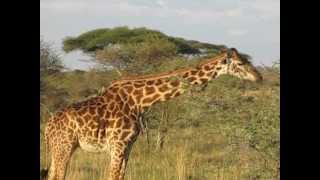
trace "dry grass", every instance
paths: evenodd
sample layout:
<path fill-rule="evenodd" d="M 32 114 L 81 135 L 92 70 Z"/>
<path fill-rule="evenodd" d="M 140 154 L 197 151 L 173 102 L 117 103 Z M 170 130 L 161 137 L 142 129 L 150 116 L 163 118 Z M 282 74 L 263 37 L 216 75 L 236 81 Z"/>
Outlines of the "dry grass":
<path fill-rule="evenodd" d="M 235 153 L 231 146 L 228 145 L 227 138 L 219 135 L 212 137 L 211 141 L 202 139 L 198 129 L 194 129 L 183 130 L 195 135 L 188 140 L 183 142 L 178 136 L 171 134 L 163 149 L 160 151 L 153 150 L 155 143 L 148 146 L 145 137 L 140 137 L 136 143 L 131 154 L 127 171 L 126 179 L 130 180 L 217 180 L 247 179 L 250 174 L 261 166 L 262 161 L 258 154 L 253 150 L 251 150 L 247 147 L 243 147 Z M 104 179 L 104 174 L 107 170 L 109 161 L 109 157 L 107 153 L 89 153 L 78 149 L 74 154 L 70 162 L 66 177 L 69 180 L 95 180 Z M 156 142 L 155 136 L 151 141 Z"/>

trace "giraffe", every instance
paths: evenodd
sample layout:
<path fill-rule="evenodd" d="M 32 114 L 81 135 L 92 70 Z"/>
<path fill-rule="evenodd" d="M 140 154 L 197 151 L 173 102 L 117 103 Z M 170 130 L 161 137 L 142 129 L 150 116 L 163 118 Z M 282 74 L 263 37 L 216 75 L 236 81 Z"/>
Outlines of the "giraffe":
<path fill-rule="evenodd" d="M 132 147 L 142 129 L 139 123 L 139 116 L 149 107 L 157 102 L 169 100 L 182 94 L 192 85 L 205 85 L 211 80 L 218 77 L 223 74 L 228 74 L 233 75 L 242 79 L 258 82 L 262 81 L 262 76 L 248 60 L 240 55 L 234 47 L 223 51 L 216 56 L 194 67 L 182 69 L 160 74 L 122 78 L 111 83 L 102 94 L 84 101 L 72 104 L 56 112 L 48 121 L 45 131 L 46 157 L 50 149 L 51 155 L 51 162 L 48 174 L 48 180 L 62 180 L 65 178 L 66 168 L 74 150 L 79 147 L 90 152 L 109 152 L 110 159 L 108 180 L 124 180 L 125 172 Z"/>

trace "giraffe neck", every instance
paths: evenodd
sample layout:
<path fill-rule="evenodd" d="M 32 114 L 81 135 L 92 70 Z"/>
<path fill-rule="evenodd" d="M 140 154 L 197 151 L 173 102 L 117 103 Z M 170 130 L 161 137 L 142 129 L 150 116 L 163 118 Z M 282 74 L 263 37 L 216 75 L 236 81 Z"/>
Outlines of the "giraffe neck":
<path fill-rule="evenodd" d="M 162 101 L 166 101 L 174 98 L 184 93 L 187 89 L 193 85 L 200 85 L 207 84 L 211 80 L 219 76 L 225 68 L 221 63 L 226 57 L 222 56 L 212 61 L 199 65 L 195 68 L 184 69 L 158 76 L 150 76 L 145 78 L 129 79 L 122 80 L 114 82 L 111 86 L 111 88 L 119 89 L 119 94 L 123 96 L 123 98 L 126 94 L 128 98 L 128 102 L 131 107 L 138 107 L 143 109 L 152 105 L 157 102 Z"/>

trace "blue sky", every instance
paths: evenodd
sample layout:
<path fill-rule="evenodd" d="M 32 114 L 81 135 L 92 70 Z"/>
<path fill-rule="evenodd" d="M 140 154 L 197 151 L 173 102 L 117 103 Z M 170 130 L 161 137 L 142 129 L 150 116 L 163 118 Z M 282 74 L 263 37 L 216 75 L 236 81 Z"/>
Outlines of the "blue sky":
<path fill-rule="evenodd" d="M 280 58 L 280 0 L 196 0 L 99 0 L 40 0 L 40 33 L 46 41 L 53 42 L 57 50 L 61 51 L 65 64 L 72 69 L 85 69 L 90 65 L 78 59 L 86 59 L 82 52 L 75 52 L 68 54 L 64 54 L 61 50 L 63 38 L 67 36 L 76 36 L 87 31 L 98 28 L 128 25 L 130 27 L 145 27 L 159 30 L 169 35 L 195 40 L 217 44 L 223 44 L 229 47 L 234 47 L 241 51 L 252 55 L 254 64 L 260 65 L 262 64 L 269 65 L 274 61 Z"/>

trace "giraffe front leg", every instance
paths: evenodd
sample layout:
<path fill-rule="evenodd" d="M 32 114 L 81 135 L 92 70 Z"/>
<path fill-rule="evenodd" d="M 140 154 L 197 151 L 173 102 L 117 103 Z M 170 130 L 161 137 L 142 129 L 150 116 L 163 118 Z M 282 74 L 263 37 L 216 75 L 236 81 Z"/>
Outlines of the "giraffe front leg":
<path fill-rule="evenodd" d="M 131 152 L 132 143 L 117 142 L 117 146 L 113 146 L 115 147 L 112 149 L 110 166 L 109 171 L 109 180 L 124 180 L 126 169 L 129 158 L 130 150 Z"/>
<path fill-rule="evenodd" d="M 107 180 L 124 180 L 124 173 L 122 176 L 123 171 L 121 170 L 122 168 L 123 163 L 125 158 L 124 157 L 124 151 L 122 149 L 118 148 L 113 148 L 111 155 L 111 159 L 109 171 L 109 179 Z"/>
<path fill-rule="evenodd" d="M 120 142 L 114 142 L 114 145 L 112 146 L 111 153 L 111 158 L 109 170 L 109 179 L 107 180 L 123 180 L 124 178 L 124 172 L 122 169 L 123 164 L 125 160 L 125 155 L 126 147 L 124 143 Z"/>

